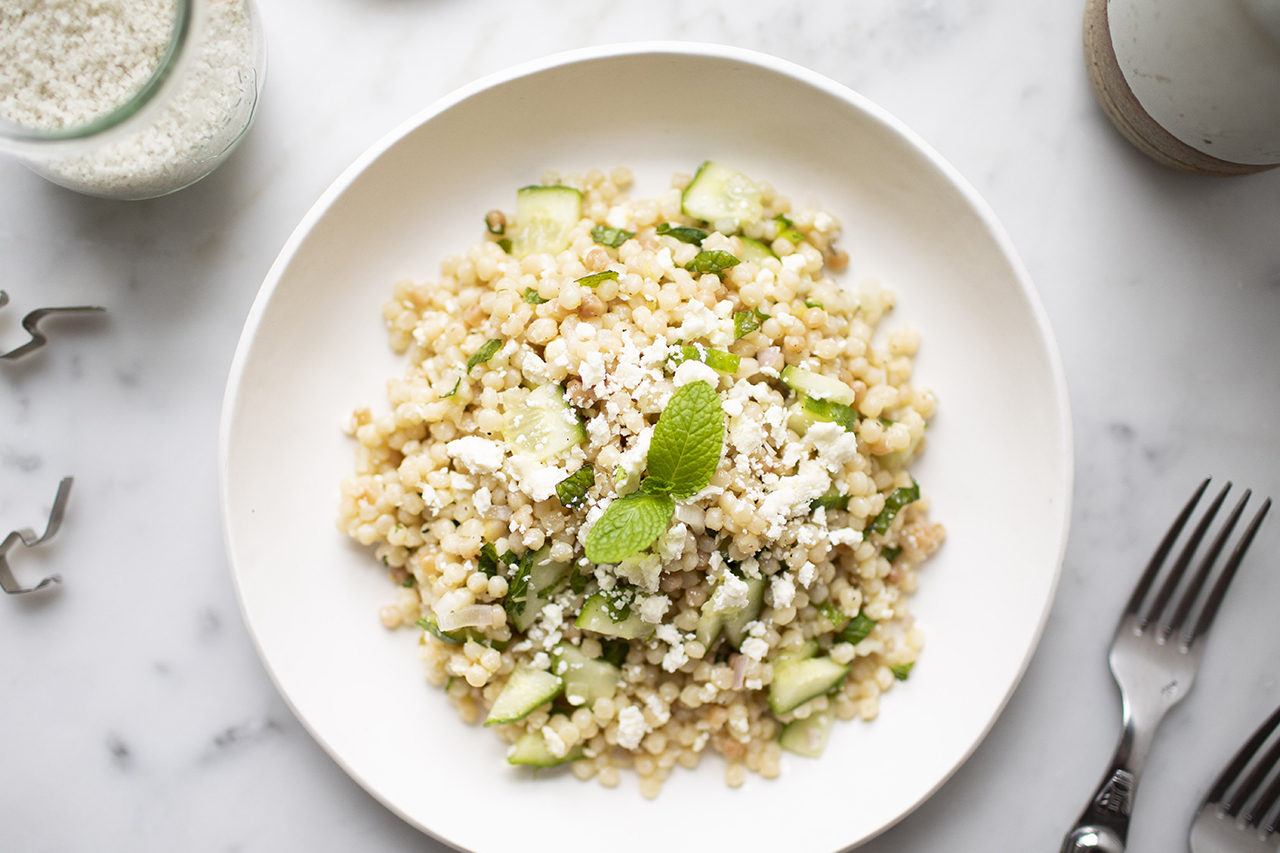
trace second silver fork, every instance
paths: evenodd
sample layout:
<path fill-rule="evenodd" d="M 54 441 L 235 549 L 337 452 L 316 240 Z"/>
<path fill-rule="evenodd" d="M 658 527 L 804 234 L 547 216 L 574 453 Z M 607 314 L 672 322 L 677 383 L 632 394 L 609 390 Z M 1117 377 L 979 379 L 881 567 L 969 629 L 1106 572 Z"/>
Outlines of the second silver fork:
<path fill-rule="evenodd" d="M 1123 731 L 1110 766 L 1087 807 L 1065 839 L 1060 852 L 1093 851 L 1120 853 L 1124 852 L 1136 787 L 1155 733 L 1165 714 L 1186 695 L 1193 683 L 1203 651 L 1205 637 L 1231 581 L 1271 504 L 1267 498 L 1239 540 L 1206 597 L 1194 623 L 1187 620 L 1250 496 L 1248 489 L 1229 515 L 1173 606 L 1171 601 L 1232 484 L 1227 483 L 1200 520 L 1153 596 L 1153 589 L 1172 548 L 1210 482 L 1207 478 L 1192 496 L 1162 540 L 1134 590 L 1115 634 L 1109 657 L 1111 669 L 1122 695 Z"/>

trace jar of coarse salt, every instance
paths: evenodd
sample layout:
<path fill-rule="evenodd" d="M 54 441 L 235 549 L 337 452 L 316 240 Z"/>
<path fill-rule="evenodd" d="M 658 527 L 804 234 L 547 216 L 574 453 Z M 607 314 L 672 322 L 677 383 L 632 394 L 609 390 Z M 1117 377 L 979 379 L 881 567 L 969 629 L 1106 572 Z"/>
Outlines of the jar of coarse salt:
<path fill-rule="evenodd" d="M 251 0 L 0 0 L 0 147 L 52 182 L 82 193 L 120 199 L 144 199 L 168 194 L 200 180 L 224 161 L 251 126 L 265 77 L 265 47 L 259 15 Z"/>

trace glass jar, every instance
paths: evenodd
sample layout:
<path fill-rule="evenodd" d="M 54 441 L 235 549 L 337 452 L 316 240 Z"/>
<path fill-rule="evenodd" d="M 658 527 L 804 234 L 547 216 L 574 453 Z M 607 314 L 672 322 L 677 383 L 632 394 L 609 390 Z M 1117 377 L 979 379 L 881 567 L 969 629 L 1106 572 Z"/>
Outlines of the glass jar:
<path fill-rule="evenodd" d="M 2 20 L 0 25 L 24 24 L 30 32 L 13 31 L 4 48 L 21 56 L 6 55 L 0 73 L 8 77 L 0 120 L 0 149 L 15 156 L 36 173 L 57 184 L 82 193 L 118 199 L 146 199 L 172 193 L 203 178 L 223 162 L 247 132 L 254 116 L 265 77 L 265 45 L 259 15 L 251 0 L 173 0 L 173 19 L 167 45 L 163 44 L 164 29 L 150 47 L 160 54 L 150 75 L 132 90 L 122 89 L 125 99 L 78 123 L 13 119 L 25 96 L 31 102 L 54 88 L 37 80 L 39 74 L 57 73 L 61 61 L 65 74 L 78 63 L 94 72 L 112 61 L 85 51 L 104 51 L 112 39 L 141 38 L 116 16 L 105 21 L 81 21 L 69 16 Z M 45 100 L 27 112 L 34 116 L 49 103 L 51 113 L 65 105 Z M 67 95 L 68 115 L 83 104 L 83 92 L 78 101 Z M 113 79 L 93 93 L 100 96 L 109 88 L 120 88 L 121 80 Z M 56 53 L 59 47 L 80 52 L 64 59 Z M 108 28 L 107 37 L 90 26 Z M 130 56 L 129 60 L 138 66 L 144 59 Z"/>

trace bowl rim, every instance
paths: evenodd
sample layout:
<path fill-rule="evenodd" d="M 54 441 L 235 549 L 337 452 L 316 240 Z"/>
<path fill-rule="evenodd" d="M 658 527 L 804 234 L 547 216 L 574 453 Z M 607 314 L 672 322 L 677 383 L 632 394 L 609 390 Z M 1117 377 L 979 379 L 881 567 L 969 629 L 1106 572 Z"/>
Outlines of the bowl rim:
<path fill-rule="evenodd" d="M 276 690 L 300 724 L 333 761 L 367 793 L 402 820 L 452 849 L 461 849 L 389 801 L 338 754 L 293 703 L 271 665 L 249 615 L 239 569 L 235 561 L 228 480 L 230 444 L 242 379 L 251 347 L 271 299 L 305 239 L 321 219 L 366 170 L 400 140 L 439 115 L 474 96 L 517 79 L 559 67 L 615 58 L 649 54 L 711 58 L 744 63 L 780 74 L 842 100 L 896 134 L 939 171 L 975 213 L 1009 265 L 1034 320 L 1035 331 L 1043 343 L 1059 417 L 1056 426 L 1061 442 L 1064 495 L 1059 508 L 1061 533 L 1052 576 L 1035 631 L 1015 675 L 983 729 L 951 767 L 909 807 L 854 844 L 859 847 L 892 828 L 930 799 L 970 758 L 987 737 L 1023 679 L 1042 638 L 1056 596 L 1069 538 L 1074 488 L 1074 442 L 1066 377 L 1058 346 L 1045 309 L 1024 264 L 992 208 L 963 175 L 915 131 L 879 105 L 854 90 L 804 66 L 762 52 L 721 44 L 671 40 L 651 40 L 608 44 L 553 53 L 482 76 L 428 105 L 391 129 L 356 158 L 320 195 L 292 232 L 269 269 L 247 315 L 229 369 L 219 423 L 217 470 L 224 545 L 239 612 L 261 663 Z"/>

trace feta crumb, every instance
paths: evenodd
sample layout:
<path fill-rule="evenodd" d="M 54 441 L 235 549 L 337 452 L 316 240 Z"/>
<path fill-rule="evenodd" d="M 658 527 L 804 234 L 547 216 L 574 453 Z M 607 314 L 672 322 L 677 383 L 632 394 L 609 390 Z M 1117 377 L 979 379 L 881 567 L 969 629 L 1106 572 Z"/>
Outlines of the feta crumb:
<path fill-rule="evenodd" d="M 504 454 L 503 447 L 496 442 L 476 436 L 467 436 L 447 442 L 445 447 L 447 455 L 474 473 L 495 473 L 501 466 Z"/>
<path fill-rule="evenodd" d="M 568 747 L 556 732 L 548 725 L 542 727 L 541 733 L 550 753 L 557 758 L 564 758 L 568 751 Z"/>
<path fill-rule="evenodd" d="M 808 588 L 814 579 L 816 570 L 815 564 L 807 560 L 800 568 L 797 573 L 797 578 L 802 587 Z"/>
<path fill-rule="evenodd" d="M 606 372 L 603 354 L 598 350 L 590 350 L 579 366 L 579 373 L 584 387 L 593 388 L 599 385 L 605 380 Z"/>
<path fill-rule="evenodd" d="M 741 646 L 741 652 L 749 658 L 756 661 L 763 660 L 769 649 L 768 644 L 765 640 L 754 637 L 750 637 L 743 642 Z"/>
<path fill-rule="evenodd" d="M 492 495 L 490 490 L 486 487 L 482 487 L 473 494 L 473 503 L 478 513 L 482 515 L 488 513 L 492 506 Z"/>
<path fill-rule="evenodd" d="M 626 749 L 634 749 L 638 747 L 648 729 L 642 711 L 634 705 L 630 705 L 622 709 L 618 716 L 618 744 Z"/>
<path fill-rule="evenodd" d="M 638 609 L 643 621 L 653 624 L 659 624 L 670 606 L 670 599 L 665 594 L 646 596 Z"/>
<path fill-rule="evenodd" d="M 719 381 L 720 374 L 714 369 L 699 361 L 690 360 L 682 362 L 677 368 L 673 380 L 674 385 L 678 388 L 695 381 L 707 381 L 714 389 Z"/>
<path fill-rule="evenodd" d="M 530 664 L 533 668 L 541 670 L 548 670 L 550 667 L 550 659 L 545 651 L 539 651 L 534 656 Z"/>
<path fill-rule="evenodd" d="M 657 592 L 660 578 L 662 561 L 660 557 L 654 554 L 642 553 L 627 558 L 617 566 L 616 574 L 632 583 L 646 592 L 653 593 Z"/>
<path fill-rule="evenodd" d="M 749 588 L 745 581 L 732 574 L 727 574 L 724 580 L 717 588 L 712 598 L 712 609 L 720 611 L 732 610 L 745 607 L 750 603 Z"/>
<path fill-rule="evenodd" d="M 862 543 L 864 537 L 862 532 L 849 528 L 843 528 L 839 529 L 828 531 L 828 539 L 833 546 L 842 544 L 852 546 L 856 546 Z"/>
<path fill-rule="evenodd" d="M 785 608 L 790 606 L 795 596 L 795 586 L 791 579 L 782 573 L 774 576 L 771 587 L 775 608 Z"/>
<path fill-rule="evenodd" d="M 616 482 L 617 494 L 622 496 L 636 490 L 639 486 L 640 479 L 646 465 L 648 453 L 653 433 L 653 426 L 648 426 L 636 437 L 630 447 L 622 453 L 619 459 L 619 475 Z"/>
<path fill-rule="evenodd" d="M 664 725 L 670 718 L 670 712 L 666 705 L 658 695 L 652 694 L 646 701 L 646 706 L 655 719 L 655 723 L 658 727 Z"/>

